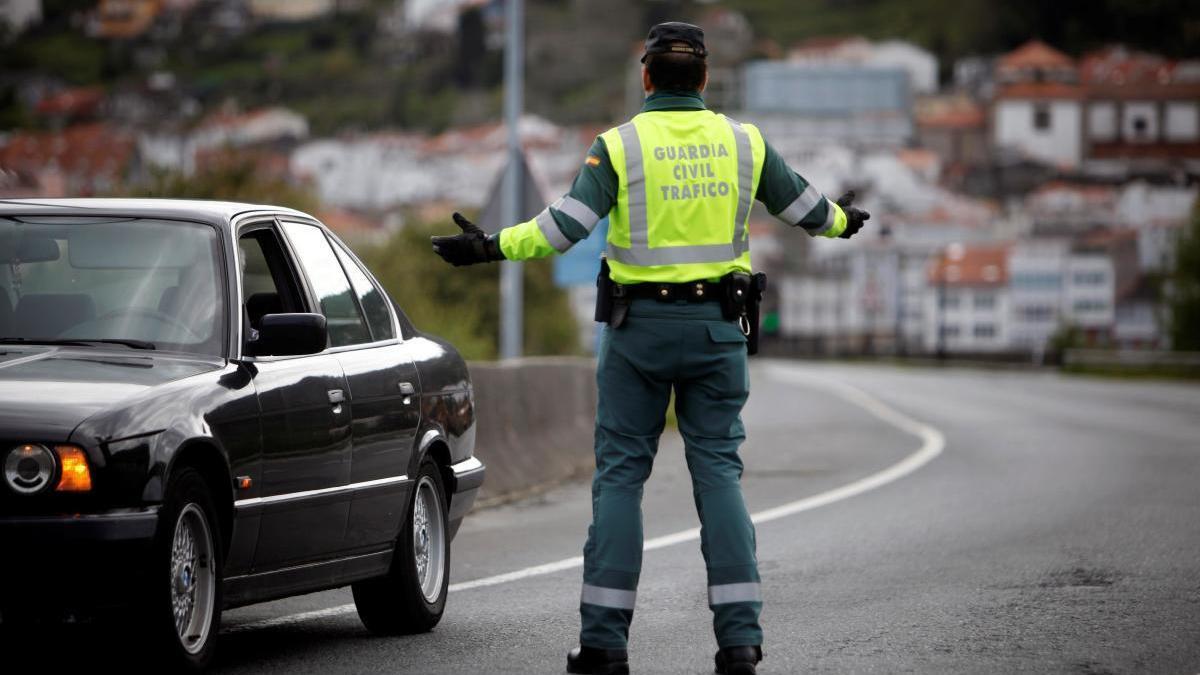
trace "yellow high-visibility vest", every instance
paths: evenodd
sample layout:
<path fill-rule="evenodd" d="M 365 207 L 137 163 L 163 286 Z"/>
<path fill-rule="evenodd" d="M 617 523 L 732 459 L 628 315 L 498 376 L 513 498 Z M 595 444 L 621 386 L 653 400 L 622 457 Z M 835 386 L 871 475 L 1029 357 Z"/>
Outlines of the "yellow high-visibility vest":
<path fill-rule="evenodd" d="M 714 280 L 732 272 L 751 272 L 748 221 L 764 163 L 765 145 L 758 128 L 706 110 L 640 113 L 629 122 L 601 134 L 619 181 L 618 195 L 610 216 L 606 254 L 615 282 L 627 284 L 643 282 L 684 282 L 703 279 Z"/>

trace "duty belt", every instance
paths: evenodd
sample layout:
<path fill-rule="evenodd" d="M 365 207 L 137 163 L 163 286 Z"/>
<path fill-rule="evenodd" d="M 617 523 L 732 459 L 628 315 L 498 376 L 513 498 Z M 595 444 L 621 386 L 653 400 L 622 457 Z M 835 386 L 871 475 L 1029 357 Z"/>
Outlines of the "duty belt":
<path fill-rule="evenodd" d="M 651 299 L 663 302 L 674 302 L 680 300 L 685 300 L 689 302 L 718 302 L 722 301 L 723 286 L 721 282 L 695 281 L 683 283 L 661 283 L 613 284 L 612 294 L 614 298 L 643 299 Z"/>

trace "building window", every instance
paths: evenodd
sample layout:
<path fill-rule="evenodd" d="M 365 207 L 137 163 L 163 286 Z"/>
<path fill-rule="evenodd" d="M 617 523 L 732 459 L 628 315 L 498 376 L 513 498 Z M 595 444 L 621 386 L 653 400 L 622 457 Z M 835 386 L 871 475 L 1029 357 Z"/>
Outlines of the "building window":
<path fill-rule="evenodd" d="M 1076 285 L 1091 286 L 1095 286 L 1104 284 L 1106 280 L 1106 274 L 1103 272 L 1076 272 L 1073 276 L 1073 283 Z"/>
<path fill-rule="evenodd" d="M 1193 142 L 1200 138 L 1200 115 L 1197 104 L 1192 102 L 1168 102 L 1166 106 L 1166 122 L 1165 134 L 1168 141 L 1177 142 Z"/>
<path fill-rule="evenodd" d="M 1041 305 L 1035 305 L 1033 306 L 1027 306 L 1020 308 L 1018 315 L 1023 321 L 1030 322 L 1046 322 L 1054 319 L 1055 311 L 1053 307 Z"/>
<path fill-rule="evenodd" d="M 995 294 L 991 293 L 978 293 L 974 296 L 973 307 L 977 310 L 989 310 L 994 309 L 996 302 Z"/>
<path fill-rule="evenodd" d="M 996 334 L 996 328 L 995 324 L 985 323 L 975 324 L 973 328 L 973 334 L 975 338 L 994 338 Z"/>
<path fill-rule="evenodd" d="M 1117 121 L 1116 104 L 1109 102 L 1093 103 L 1089 108 L 1088 129 L 1091 138 L 1096 141 L 1114 141 L 1117 136 Z"/>
<path fill-rule="evenodd" d="M 1061 282 L 1061 278 L 1058 274 L 1050 273 L 1024 273 L 1022 274 L 1015 274 L 1012 278 L 1012 284 L 1014 288 L 1035 290 L 1040 289 L 1048 290 L 1060 288 Z"/>
<path fill-rule="evenodd" d="M 1051 114 L 1050 107 L 1046 104 L 1035 104 L 1033 108 L 1033 125 L 1036 130 L 1045 131 L 1051 129 Z"/>
<path fill-rule="evenodd" d="M 1074 311 L 1078 313 L 1085 313 L 1107 311 L 1108 305 L 1105 301 L 1091 300 L 1076 300 L 1073 305 Z"/>
<path fill-rule="evenodd" d="M 941 328 L 941 334 L 943 338 L 957 338 L 960 334 L 960 327 L 957 325 L 943 325 Z"/>
<path fill-rule="evenodd" d="M 950 293 L 942 294 L 940 305 L 941 309 L 952 310 L 958 309 L 960 305 L 960 300 L 957 294 Z"/>
<path fill-rule="evenodd" d="M 1124 105 L 1123 133 L 1125 140 L 1129 142 L 1142 143 L 1156 142 L 1159 137 L 1158 119 L 1159 113 L 1157 105 L 1151 102 L 1131 102 Z"/>

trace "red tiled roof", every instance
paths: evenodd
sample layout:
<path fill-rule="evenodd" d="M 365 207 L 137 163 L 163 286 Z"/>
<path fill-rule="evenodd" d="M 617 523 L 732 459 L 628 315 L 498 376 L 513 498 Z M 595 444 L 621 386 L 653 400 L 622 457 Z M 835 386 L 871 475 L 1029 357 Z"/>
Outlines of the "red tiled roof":
<path fill-rule="evenodd" d="M 1013 51 L 1001 57 L 997 64 L 998 68 L 1004 69 L 1011 68 L 1015 69 L 1032 68 L 1074 68 L 1076 64 L 1074 59 L 1039 40 L 1034 39 L 1027 42 Z"/>
<path fill-rule="evenodd" d="M 1008 279 L 1008 263 L 1009 244 L 992 244 L 988 245 L 951 246 L 932 263 L 928 271 L 928 279 L 930 283 L 954 286 L 999 286 L 1006 284 Z"/>
<path fill-rule="evenodd" d="M 90 178 L 115 178 L 124 172 L 133 156 L 135 142 L 132 137 L 102 123 L 70 126 L 61 132 L 24 131 L 13 134 L 7 143 L 0 148 L 0 167 L 17 171 L 40 172 L 52 164 L 68 174 L 78 174 Z"/>
<path fill-rule="evenodd" d="M 71 116 L 94 115 L 106 96 L 102 87 L 81 87 L 67 89 L 42 99 L 37 105 L 36 112 L 42 115 L 67 115 Z"/>
<path fill-rule="evenodd" d="M 934 97 L 917 101 L 915 116 L 918 126 L 930 128 L 961 129 L 982 128 L 986 123 L 986 112 L 982 106 L 966 97 L 959 96 L 955 97 Z"/>
<path fill-rule="evenodd" d="M 1082 57 L 1080 67 L 1080 80 L 1085 84 L 1107 84 L 1122 85 L 1145 84 L 1169 84 L 1176 64 L 1160 56 L 1143 52 L 1133 52 L 1119 46 L 1111 46 L 1104 49 L 1086 54 Z"/>
<path fill-rule="evenodd" d="M 1030 82 L 1028 83 L 1017 83 L 1001 86 L 997 93 L 997 98 L 1016 99 L 1078 99 L 1083 97 L 1083 89 L 1078 85 L 1054 82 Z"/>
<path fill-rule="evenodd" d="M 1129 50 L 1122 46 L 1112 46 L 1087 54 L 1081 59 L 1080 80 L 1087 89 L 1090 97 L 1149 100 L 1188 100 L 1200 98 L 1200 83 L 1189 71 L 1189 63 L 1169 60 L 1159 55 Z"/>

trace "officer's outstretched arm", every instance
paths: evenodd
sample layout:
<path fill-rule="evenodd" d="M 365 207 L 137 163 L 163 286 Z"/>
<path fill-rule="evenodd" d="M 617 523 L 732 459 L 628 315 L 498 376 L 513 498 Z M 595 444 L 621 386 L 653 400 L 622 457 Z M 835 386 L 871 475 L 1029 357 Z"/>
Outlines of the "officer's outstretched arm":
<path fill-rule="evenodd" d="M 490 237 L 456 213 L 455 220 L 464 231 L 461 235 L 433 238 L 434 250 L 449 262 L 459 265 L 503 259 L 520 260 L 539 258 L 566 251 L 577 242 L 587 238 L 615 203 L 618 181 L 603 140 L 598 137 L 589 151 L 586 159 L 569 192 L 530 220 L 504 229 Z"/>
<path fill-rule="evenodd" d="M 850 205 L 854 197 L 851 191 L 835 202 L 824 195 L 800 175 L 793 171 L 773 148 L 764 141 L 765 158 L 756 198 L 767 206 L 769 212 L 789 225 L 802 228 L 812 236 L 848 238 L 859 231 L 869 214 Z"/>

